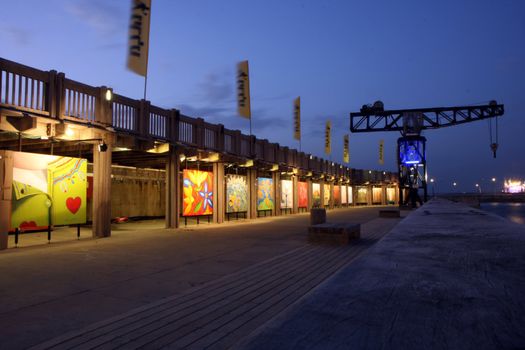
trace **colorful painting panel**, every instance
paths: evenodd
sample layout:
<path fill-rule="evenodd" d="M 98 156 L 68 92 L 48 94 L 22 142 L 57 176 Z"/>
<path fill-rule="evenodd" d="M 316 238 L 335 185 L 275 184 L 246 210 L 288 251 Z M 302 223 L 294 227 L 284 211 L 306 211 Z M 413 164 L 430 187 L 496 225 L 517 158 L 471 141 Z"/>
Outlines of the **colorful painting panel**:
<path fill-rule="evenodd" d="M 313 183 L 312 186 L 312 199 L 313 203 L 312 203 L 314 208 L 319 208 L 321 205 L 321 191 L 320 184 L 316 183 Z"/>
<path fill-rule="evenodd" d="M 372 202 L 375 203 L 381 203 L 382 201 L 382 189 L 379 187 L 373 187 L 372 192 Z"/>
<path fill-rule="evenodd" d="M 335 185 L 333 189 L 334 193 L 333 192 L 334 198 L 334 205 L 336 205 L 337 206 L 341 204 L 341 186 L 337 185 Z"/>
<path fill-rule="evenodd" d="M 183 216 L 194 216 L 209 215 L 213 214 L 213 173 L 211 172 L 196 170 L 189 170 L 185 169 L 183 172 Z"/>
<path fill-rule="evenodd" d="M 271 178 L 258 178 L 257 199 L 257 210 L 272 210 L 274 207 L 274 199 L 272 195 L 272 191 L 273 181 Z"/>
<path fill-rule="evenodd" d="M 65 157 L 18 152 L 13 152 L 13 189 L 11 223 L 11 229 L 20 228 L 27 230 L 38 229 L 52 225 L 63 225 L 82 224 L 86 222 L 87 173 L 87 159 Z"/>
<path fill-rule="evenodd" d="M 395 199 L 396 189 L 391 187 L 389 187 L 386 192 L 387 198 L 387 202 L 390 204 L 395 204 Z"/>
<path fill-rule="evenodd" d="M 348 186 L 344 185 L 342 185 L 341 188 L 341 203 L 344 204 L 348 204 Z"/>
<path fill-rule="evenodd" d="M 307 182 L 298 182 L 298 207 L 301 208 L 306 208 L 308 205 L 308 186 Z"/>
<path fill-rule="evenodd" d="M 368 191 L 366 187 L 358 187 L 357 190 L 357 195 L 356 202 L 362 204 L 367 204 L 368 202 L 367 197 Z"/>
<path fill-rule="evenodd" d="M 231 175 L 226 175 L 226 202 L 226 212 L 229 213 L 244 212 L 248 211 L 248 187 L 247 183 L 246 176 L 238 175 L 233 175 L 229 174 Z"/>
<path fill-rule="evenodd" d="M 293 206 L 293 184 L 292 180 L 281 180 L 281 208 L 285 209 L 292 208 Z"/>
<path fill-rule="evenodd" d="M 324 184 L 324 194 L 323 199 L 324 197 L 324 205 L 327 206 L 330 204 L 331 195 L 330 186 L 329 184 Z"/>

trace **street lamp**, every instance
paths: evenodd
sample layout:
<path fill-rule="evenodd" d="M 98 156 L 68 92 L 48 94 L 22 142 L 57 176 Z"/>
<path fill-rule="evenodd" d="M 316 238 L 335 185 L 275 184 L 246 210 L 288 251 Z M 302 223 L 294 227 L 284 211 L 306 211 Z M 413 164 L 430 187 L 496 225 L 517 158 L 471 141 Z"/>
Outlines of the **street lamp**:
<path fill-rule="evenodd" d="M 430 181 L 432 185 L 432 196 L 435 197 L 434 181 L 434 178 L 431 178 Z"/>
<path fill-rule="evenodd" d="M 483 192 L 481 190 L 481 186 L 477 183 L 475 185 L 479 192 L 479 193 Z"/>

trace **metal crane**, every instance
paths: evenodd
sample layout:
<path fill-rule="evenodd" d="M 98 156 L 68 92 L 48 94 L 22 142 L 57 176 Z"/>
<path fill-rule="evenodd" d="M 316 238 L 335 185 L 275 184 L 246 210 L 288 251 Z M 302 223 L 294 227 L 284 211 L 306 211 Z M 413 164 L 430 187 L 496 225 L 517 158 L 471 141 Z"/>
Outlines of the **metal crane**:
<path fill-rule="evenodd" d="M 493 101 L 486 105 L 455 107 L 446 107 L 392 110 L 385 110 L 382 101 L 377 101 L 371 105 L 364 105 L 359 112 L 350 113 L 350 130 L 354 133 L 390 131 L 399 131 L 402 135 L 397 141 L 397 161 L 398 161 L 400 205 L 403 205 L 403 191 L 412 187 L 416 189 L 423 188 L 424 202 L 428 200 L 426 174 L 426 138 L 420 135 L 422 131 L 428 129 L 434 129 L 462 124 L 485 119 L 494 118 L 504 115 L 504 105 Z M 491 149 L 495 158 L 498 143 L 492 141 L 492 127 L 491 129 Z"/>

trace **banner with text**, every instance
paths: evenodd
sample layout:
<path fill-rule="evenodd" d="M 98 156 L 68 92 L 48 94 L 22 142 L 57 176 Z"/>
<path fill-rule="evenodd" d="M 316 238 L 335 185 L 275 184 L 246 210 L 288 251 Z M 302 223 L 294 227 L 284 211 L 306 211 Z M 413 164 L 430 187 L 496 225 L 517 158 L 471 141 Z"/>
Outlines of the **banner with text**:
<path fill-rule="evenodd" d="M 237 64 L 237 91 L 238 111 L 239 115 L 250 120 L 251 116 L 250 95 L 249 70 L 248 61 L 243 61 Z"/>
<path fill-rule="evenodd" d="M 132 4 L 129 28 L 128 41 L 128 49 L 127 68 L 132 71 L 145 77 L 147 76 L 148 61 L 149 43 L 150 22 L 151 4 L 151 0 L 132 0 Z"/>
<path fill-rule="evenodd" d="M 300 97 L 297 97 L 294 101 L 294 139 L 299 140 L 301 140 L 301 130 L 300 109 Z"/>
<path fill-rule="evenodd" d="M 343 162 L 345 163 L 349 163 L 350 159 L 349 150 L 349 135 L 347 134 L 345 135 L 344 136 L 344 141 L 343 158 Z"/>
<path fill-rule="evenodd" d="M 329 119 L 326 123 L 325 134 L 325 153 L 326 155 L 330 155 L 331 153 L 331 122 Z"/>

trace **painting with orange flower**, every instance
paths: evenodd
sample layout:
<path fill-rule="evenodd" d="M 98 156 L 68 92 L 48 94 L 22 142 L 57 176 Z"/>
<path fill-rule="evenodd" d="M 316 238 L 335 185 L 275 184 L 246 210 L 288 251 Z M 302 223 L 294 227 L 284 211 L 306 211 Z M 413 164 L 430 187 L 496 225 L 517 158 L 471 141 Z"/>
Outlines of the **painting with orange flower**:
<path fill-rule="evenodd" d="M 298 182 L 298 207 L 301 208 L 306 208 L 308 204 L 308 186 L 307 182 Z"/>
<path fill-rule="evenodd" d="M 257 193 L 257 210 L 270 210 L 274 208 L 274 199 L 272 195 L 272 190 L 273 180 L 270 178 L 262 178 L 262 177 L 258 179 L 257 186 L 258 184 Z"/>
<path fill-rule="evenodd" d="M 333 190 L 334 201 L 334 205 L 336 205 L 336 206 L 341 204 L 341 187 L 338 185 L 334 185 Z"/>
<path fill-rule="evenodd" d="M 186 170 L 183 171 L 183 216 L 190 216 L 211 215 L 213 212 L 213 173 L 211 172 L 196 170 Z"/>

